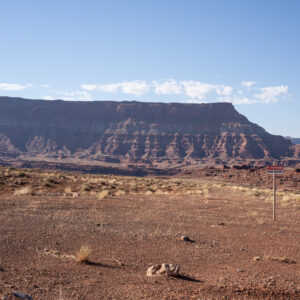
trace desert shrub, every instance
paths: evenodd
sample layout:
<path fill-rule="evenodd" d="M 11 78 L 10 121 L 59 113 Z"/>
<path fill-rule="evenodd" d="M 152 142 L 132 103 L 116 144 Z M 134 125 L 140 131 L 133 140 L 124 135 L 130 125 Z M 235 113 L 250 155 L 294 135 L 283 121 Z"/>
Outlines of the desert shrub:
<path fill-rule="evenodd" d="M 91 248 L 89 246 L 85 245 L 86 246 L 82 246 L 78 252 L 76 253 L 76 257 L 75 255 L 77 261 L 80 262 L 85 263 L 89 262 L 89 256 L 91 253 Z"/>
<path fill-rule="evenodd" d="M 72 193 L 72 189 L 70 187 L 66 187 L 64 190 L 65 193 L 67 194 L 71 194 Z"/>
<path fill-rule="evenodd" d="M 51 184 L 57 184 L 58 183 L 55 179 L 50 177 L 51 178 L 47 178 L 46 181 L 47 182 L 49 182 Z"/>
<path fill-rule="evenodd" d="M 28 187 L 25 187 L 21 189 L 16 190 L 14 191 L 14 195 L 17 196 L 28 195 L 32 193 L 32 191 L 31 187 L 27 186 Z"/>
<path fill-rule="evenodd" d="M 98 199 L 101 200 L 105 198 L 109 195 L 110 192 L 107 190 L 102 190 L 102 191 L 98 193 Z"/>
<path fill-rule="evenodd" d="M 19 171 L 21 172 L 18 172 L 17 176 L 20 177 L 27 177 L 27 174 L 23 171 Z"/>
<path fill-rule="evenodd" d="M 91 191 L 92 187 L 88 184 L 86 184 L 82 185 L 82 189 L 81 187 L 82 190 L 87 192 Z"/>

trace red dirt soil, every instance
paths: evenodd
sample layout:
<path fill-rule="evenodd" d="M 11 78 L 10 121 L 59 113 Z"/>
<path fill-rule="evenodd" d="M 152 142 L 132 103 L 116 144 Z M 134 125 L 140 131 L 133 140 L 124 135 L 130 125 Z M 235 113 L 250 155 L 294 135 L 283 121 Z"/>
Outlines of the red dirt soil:
<path fill-rule="evenodd" d="M 275 223 L 272 219 L 272 203 L 270 197 L 261 195 L 267 191 L 241 190 L 235 189 L 229 184 L 213 184 L 193 177 L 194 184 L 186 180 L 124 177 L 53 173 L 31 170 L 13 170 L 1 167 L 0 184 L 0 295 L 4 296 L 15 290 L 31 295 L 35 299 L 263 299 L 300 299 L 300 202 L 295 192 L 292 200 L 278 197 L 278 218 Z M 180 277 L 146 277 L 147 266 L 161 263 L 178 263 L 181 268 Z M 88 264 L 76 262 L 72 257 L 83 245 L 89 245 L 92 251 Z M 107 190 L 118 190 L 124 185 L 124 196 L 114 192 L 102 199 L 98 196 L 105 185 Z M 14 192 L 30 185 L 33 190 L 28 195 Z M 195 242 L 186 242 L 179 239 L 182 234 L 189 236 Z M 292 261 L 284 262 L 282 258 L 287 258 Z M 253 259 L 259 256 L 259 261 Z"/>

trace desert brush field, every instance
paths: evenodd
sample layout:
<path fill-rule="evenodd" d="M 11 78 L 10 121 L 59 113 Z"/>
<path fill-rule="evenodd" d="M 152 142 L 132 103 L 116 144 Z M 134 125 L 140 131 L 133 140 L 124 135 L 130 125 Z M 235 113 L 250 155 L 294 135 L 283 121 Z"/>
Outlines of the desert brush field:
<path fill-rule="evenodd" d="M 192 177 L 188 178 L 158 177 L 131 177 L 110 175 L 83 174 L 72 172 L 47 171 L 36 169 L 19 169 L 12 167 L 0 167 L 0 295 L 4 297 L 14 291 L 25 293 L 35 299 L 231 299 L 300 299 L 300 191 L 297 187 L 292 190 L 279 189 L 277 195 L 277 222 L 272 220 L 272 190 L 266 186 L 255 187 L 245 184 Z M 178 276 L 147 276 L 147 267 L 163 263 L 180 265 Z"/>

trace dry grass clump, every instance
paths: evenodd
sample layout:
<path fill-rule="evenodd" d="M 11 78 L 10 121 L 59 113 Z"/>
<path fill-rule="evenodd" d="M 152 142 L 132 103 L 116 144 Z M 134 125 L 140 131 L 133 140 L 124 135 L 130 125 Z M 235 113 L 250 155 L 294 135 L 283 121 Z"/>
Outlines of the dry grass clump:
<path fill-rule="evenodd" d="M 20 170 L 17 174 L 17 177 L 27 177 L 27 174 L 25 172 L 21 171 Z"/>
<path fill-rule="evenodd" d="M 14 191 L 14 194 L 15 196 L 19 196 L 28 195 L 32 193 L 32 188 L 29 186 L 22 188 Z"/>
<path fill-rule="evenodd" d="M 54 178 L 50 177 L 46 179 L 46 182 L 49 182 L 51 184 L 58 184 L 58 183 Z"/>
<path fill-rule="evenodd" d="M 85 245 L 84 246 L 83 245 L 77 253 L 76 253 L 75 257 L 78 262 L 84 263 L 88 263 L 89 261 L 89 257 L 91 253 L 91 248 L 89 246 Z"/>
<path fill-rule="evenodd" d="M 113 194 L 116 196 L 121 196 L 126 194 L 124 190 L 118 189 L 120 190 L 118 190 Z"/>
<path fill-rule="evenodd" d="M 282 262 L 290 264 L 294 264 L 297 262 L 293 260 L 286 257 L 272 257 L 271 260 L 276 261 Z"/>
<path fill-rule="evenodd" d="M 255 195 L 253 196 L 258 197 L 262 195 L 262 193 L 259 189 L 255 188 L 253 188 L 252 191 L 252 195 Z"/>
<path fill-rule="evenodd" d="M 110 194 L 109 190 L 104 190 L 98 193 L 98 199 L 101 200 L 105 198 Z"/>
<path fill-rule="evenodd" d="M 81 188 L 81 190 L 88 192 L 92 190 L 92 187 L 88 184 L 83 184 Z"/>
<path fill-rule="evenodd" d="M 146 197 L 147 196 L 153 195 L 153 192 L 151 190 L 147 190 L 145 193 Z"/>
<path fill-rule="evenodd" d="M 65 187 L 64 192 L 67 194 L 71 194 L 72 193 L 72 189 L 69 187 Z"/>
<path fill-rule="evenodd" d="M 300 194 L 289 192 L 282 192 L 278 195 L 281 196 L 279 202 L 280 200 L 280 204 L 282 207 L 295 206 L 296 206 L 300 204 Z"/>

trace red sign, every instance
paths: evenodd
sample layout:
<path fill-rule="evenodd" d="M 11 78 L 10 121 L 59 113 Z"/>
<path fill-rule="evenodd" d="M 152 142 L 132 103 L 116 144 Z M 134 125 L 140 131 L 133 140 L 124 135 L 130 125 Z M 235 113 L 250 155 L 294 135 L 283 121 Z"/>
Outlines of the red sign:
<path fill-rule="evenodd" d="M 283 166 L 278 165 L 274 166 L 276 165 L 270 165 L 266 167 L 266 169 L 267 173 L 272 174 L 282 174 L 283 172 Z"/>
<path fill-rule="evenodd" d="M 269 165 L 268 167 L 267 165 L 267 170 L 272 171 L 282 171 L 283 170 L 283 166 L 277 165 Z"/>

